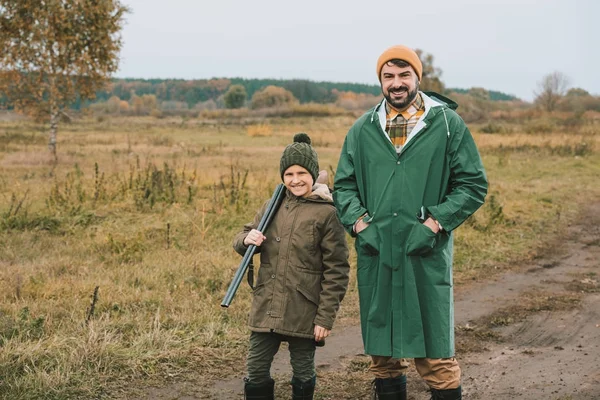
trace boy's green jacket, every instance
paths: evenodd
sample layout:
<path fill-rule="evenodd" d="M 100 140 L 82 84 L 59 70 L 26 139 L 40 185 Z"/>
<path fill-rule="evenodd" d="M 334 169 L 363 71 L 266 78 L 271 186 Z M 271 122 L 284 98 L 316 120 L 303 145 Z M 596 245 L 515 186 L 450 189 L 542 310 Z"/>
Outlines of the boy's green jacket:
<path fill-rule="evenodd" d="M 335 177 L 333 197 L 342 223 L 350 234 L 354 236 L 353 226 L 358 218 L 367 213 L 366 221 L 371 224 L 358 234 L 355 243 L 358 259 L 357 277 L 359 294 L 362 333 L 366 354 L 412 358 L 446 358 L 454 356 L 454 319 L 452 277 L 453 231 L 483 204 L 487 189 L 487 180 L 478 150 L 468 129 L 461 118 L 451 109 L 457 106 L 449 100 L 431 92 L 430 96 L 421 92 L 425 105 L 425 113 L 413 130 L 413 134 L 398 155 L 383 129 L 380 120 L 382 103 L 358 119 L 348 132 L 341 153 Z M 437 235 L 416 218 L 422 208 L 442 225 L 443 231 Z"/>
<path fill-rule="evenodd" d="M 332 329 L 340 304 L 347 290 L 349 270 L 348 251 L 345 232 L 336 214 L 327 185 L 317 184 L 320 190 L 316 190 L 307 198 L 299 198 L 286 191 L 286 196 L 276 215 L 264 234 L 267 238 L 257 250 L 260 251 L 260 267 L 253 294 L 252 306 L 249 318 L 249 327 L 253 332 L 272 332 L 290 336 L 314 338 L 314 324 L 328 329 Z M 233 247 L 242 256 L 247 249 L 243 242 L 250 230 L 256 228 L 266 208 L 266 203 L 256 215 L 253 222 L 245 225 L 243 230 L 235 237 Z"/>

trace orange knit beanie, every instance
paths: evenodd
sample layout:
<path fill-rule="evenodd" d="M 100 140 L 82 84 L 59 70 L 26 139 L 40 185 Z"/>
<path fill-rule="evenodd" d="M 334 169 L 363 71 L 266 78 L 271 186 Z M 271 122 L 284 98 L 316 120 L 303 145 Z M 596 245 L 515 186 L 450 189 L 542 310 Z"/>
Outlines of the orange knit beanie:
<path fill-rule="evenodd" d="M 412 66 L 416 73 L 420 81 L 422 78 L 422 64 L 416 52 L 408 47 L 401 45 L 396 45 L 398 46 L 393 46 L 384 51 L 378 59 L 377 62 L 377 70 L 376 70 L 378 78 L 381 82 L 381 71 L 385 63 L 393 59 L 399 59 L 403 60 L 407 62 Z"/>

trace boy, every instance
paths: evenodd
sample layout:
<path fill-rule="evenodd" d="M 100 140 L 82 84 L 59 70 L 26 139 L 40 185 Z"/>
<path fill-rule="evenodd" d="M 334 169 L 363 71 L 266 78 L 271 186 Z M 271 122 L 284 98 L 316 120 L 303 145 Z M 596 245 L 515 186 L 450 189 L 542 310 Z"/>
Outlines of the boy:
<path fill-rule="evenodd" d="M 234 249 L 242 256 L 249 245 L 256 245 L 260 253 L 260 264 L 249 320 L 251 335 L 247 361 L 248 375 L 245 380 L 244 391 L 246 399 L 274 399 L 274 381 L 270 375 L 270 367 L 282 341 L 288 342 L 293 373 L 292 390 L 294 400 L 313 399 L 316 378 L 314 360 L 315 346 L 329 335 L 341 302 L 347 289 L 349 268 L 345 232 L 336 214 L 331 193 L 325 184 L 317 183 L 319 172 L 318 157 L 307 134 L 299 133 L 294 136 L 294 142 L 286 147 L 280 160 L 280 174 L 286 188 L 285 198 L 266 232 L 259 232 L 256 228 L 266 208 L 266 203 L 255 217 L 253 223 L 245 225 L 243 230 L 234 238 Z"/>

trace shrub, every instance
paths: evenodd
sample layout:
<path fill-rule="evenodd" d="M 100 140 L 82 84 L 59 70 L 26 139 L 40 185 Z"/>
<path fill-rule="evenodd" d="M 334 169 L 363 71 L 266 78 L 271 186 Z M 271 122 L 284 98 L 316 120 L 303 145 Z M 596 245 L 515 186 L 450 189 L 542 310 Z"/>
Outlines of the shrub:
<path fill-rule="evenodd" d="M 291 92 L 283 88 L 271 85 L 270 85 L 252 95 L 251 104 L 251 108 L 255 109 L 277 107 L 294 104 L 298 102 L 298 101 Z"/>
<path fill-rule="evenodd" d="M 329 104 L 308 103 L 306 104 L 301 104 L 295 105 L 291 107 L 291 112 L 293 116 L 331 116 L 342 115 L 347 114 L 347 111 L 339 107 Z"/>
<path fill-rule="evenodd" d="M 480 128 L 480 132 L 490 134 L 501 133 L 511 133 L 512 129 L 504 125 L 491 122 L 488 122 L 488 123 Z"/>
<path fill-rule="evenodd" d="M 245 88 L 241 85 L 232 85 L 223 96 L 223 100 L 227 109 L 237 109 L 243 107 L 246 100 L 247 94 Z"/>
<path fill-rule="evenodd" d="M 548 122 L 544 121 L 536 121 L 525 125 L 524 129 L 526 133 L 532 134 L 545 133 L 550 133 L 554 131 L 554 128 L 552 124 Z"/>

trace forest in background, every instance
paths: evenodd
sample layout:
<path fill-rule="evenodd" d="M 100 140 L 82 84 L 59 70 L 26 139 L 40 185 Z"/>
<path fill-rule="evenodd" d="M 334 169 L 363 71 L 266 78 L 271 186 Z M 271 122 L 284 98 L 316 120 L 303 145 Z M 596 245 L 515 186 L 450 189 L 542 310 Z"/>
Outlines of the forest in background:
<path fill-rule="evenodd" d="M 96 101 L 105 101 L 114 96 L 127 101 L 131 99 L 132 95 L 140 95 L 150 94 L 155 95 L 158 101 L 174 101 L 186 103 L 190 109 L 196 104 L 210 100 L 218 101 L 219 97 L 223 95 L 231 85 L 243 85 L 249 99 L 258 91 L 269 86 L 281 87 L 291 92 L 300 103 L 331 103 L 336 101 L 340 92 L 349 92 L 379 96 L 381 92 L 380 86 L 354 83 L 321 82 L 297 79 L 293 80 L 267 79 L 223 78 L 188 80 L 176 79 L 113 79 L 110 88 L 97 93 Z M 517 100 L 517 97 L 498 91 L 488 91 L 491 100 Z M 469 89 L 460 89 L 448 89 L 449 92 L 468 93 Z"/>
<path fill-rule="evenodd" d="M 182 79 L 149 79 L 127 78 L 122 79 L 114 78 L 108 87 L 97 92 L 95 100 L 87 101 L 77 98 L 71 105 L 71 110 L 81 110 L 94 104 L 117 100 L 129 103 L 137 97 L 150 96 L 160 109 L 168 110 L 182 110 L 227 108 L 223 98 L 227 91 L 234 85 L 238 85 L 244 88 L 247 100 L 251 99 L 256 93 L 268 87 L 278 87 L 290 92 L 300 104 L 312 103 L 323 104 L 332 104 L 351 93 L 357 96 L 380 96 L 381 90 L 378 85 L 371 85 L 356 83 L 322 82 L 300 79 L 286 80 L 278 79 L 219 78 L 186 80 Z M 498 91 L 476 88 L 468 89 L 450 88 L 441 92 L 448 94 L 455 93 L 464 94 L 484 90 L 487 94 L 487 98 L 491 101 L 514 101 L 519 99 L 515 96 Z M 0 94 L 0 106 L 7 106 L 5 98 Z"/>

